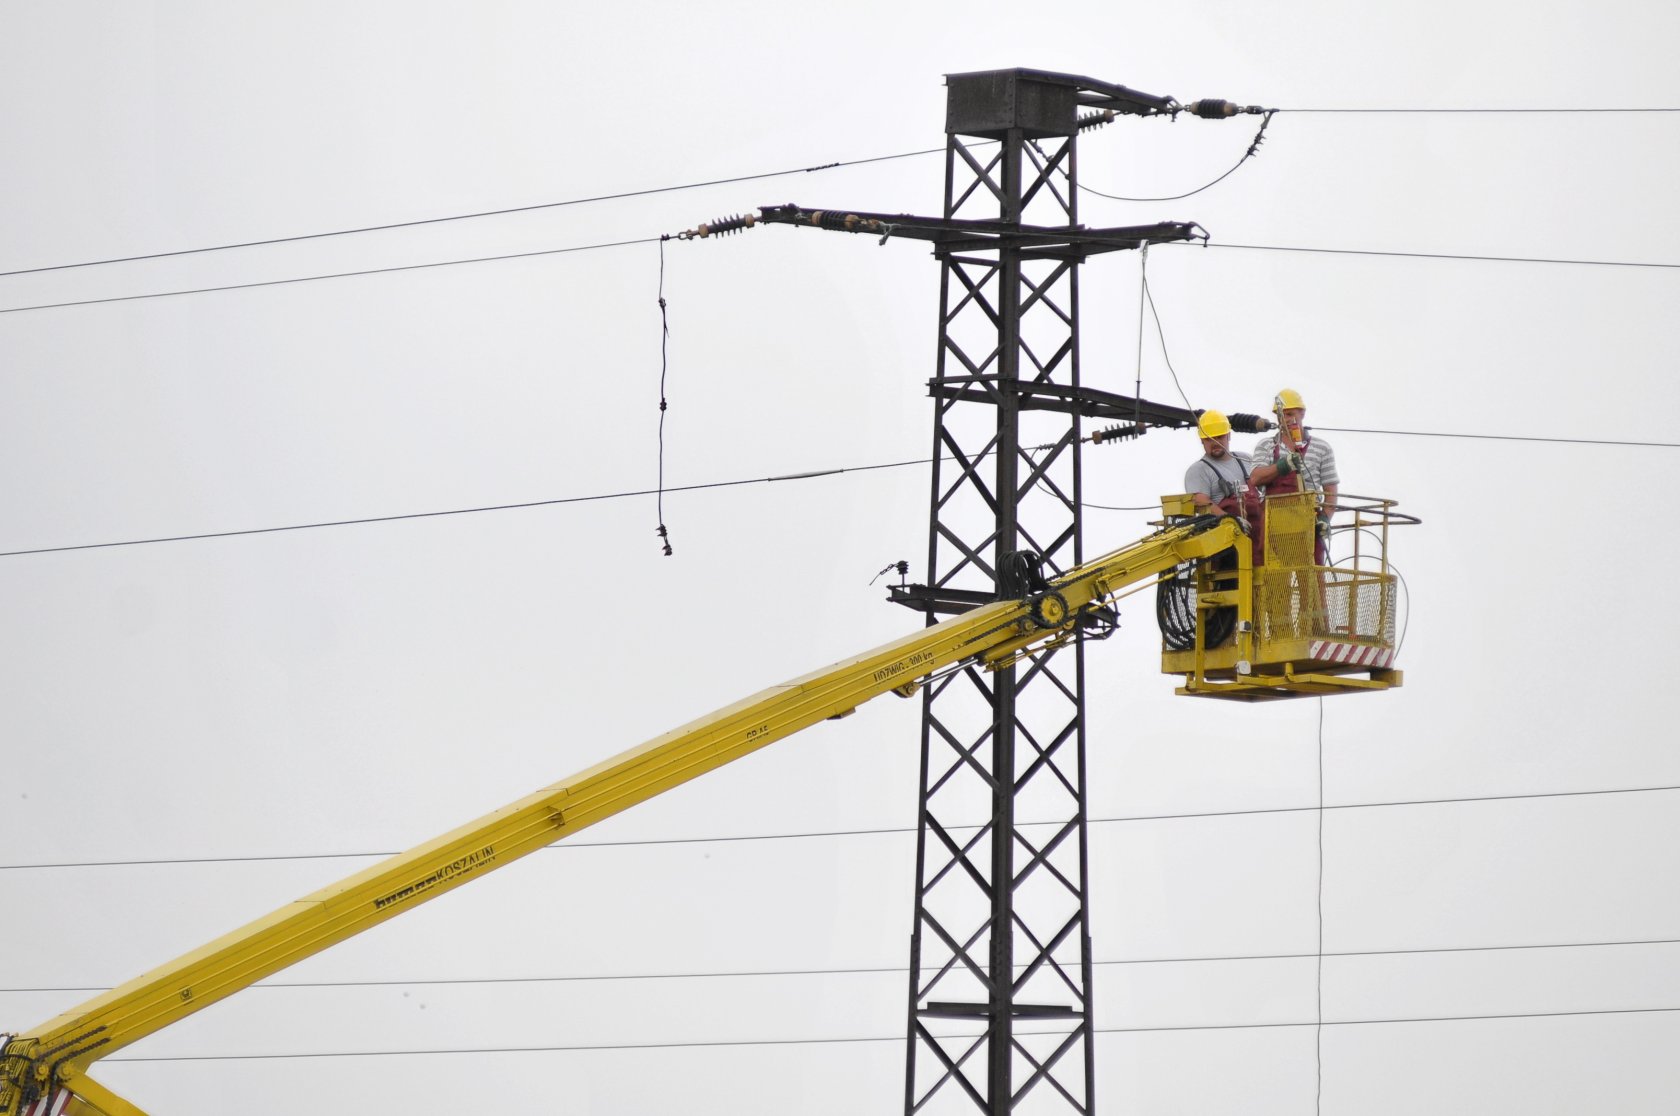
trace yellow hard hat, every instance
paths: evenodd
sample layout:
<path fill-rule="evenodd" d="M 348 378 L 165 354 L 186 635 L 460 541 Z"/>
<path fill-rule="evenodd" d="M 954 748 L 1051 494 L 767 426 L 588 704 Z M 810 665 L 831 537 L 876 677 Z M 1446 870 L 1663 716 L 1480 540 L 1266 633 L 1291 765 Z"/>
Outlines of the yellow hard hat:
<path fill-rule="evenodd" d="M 1304 409 L 1305 405 L 1301 395 L 1293 389 L 1286 388 L 1279 391 L 1274 400 L 1274 413 L 1279 413 L 1288 409 Z"/>
<path fill-rule="evenodd" d="M 1231 425 L 1224 413 L 1213 410 L 1204 410 L 1200 416 L 1198 422 L 1199 435 L 1204 438 L 1216 438 L 1230 433 L 1232 429 Z"/>

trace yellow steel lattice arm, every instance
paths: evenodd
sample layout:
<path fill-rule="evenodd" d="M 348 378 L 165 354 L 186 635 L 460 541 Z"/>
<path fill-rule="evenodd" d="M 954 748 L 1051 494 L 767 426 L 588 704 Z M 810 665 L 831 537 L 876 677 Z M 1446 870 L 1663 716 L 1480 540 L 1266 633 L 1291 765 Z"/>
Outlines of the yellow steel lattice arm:
<path fill-rule="evenodd" d="M 67 1113 L 145 1116 L 83 1073 L 91 1063 L 297 962 L 443 893 L 663 792 L 891 690 L 908 693 L 928 674 L 969 660 L 993 666 L 1072 631 L 1080 612 L 1126 587 L 1188 560 L 1204 558 L 1233 544 L 1239 528 L 1229 519 L 1171 527 L 1051 581 L 1049 594 L 988 604 L 861 655 L 767 690 L 655 738 L 475 821 L 303 898 L 11 1039 L 0 1056 L 0 1116 L 32 1116 L 69 1092 Z"/>

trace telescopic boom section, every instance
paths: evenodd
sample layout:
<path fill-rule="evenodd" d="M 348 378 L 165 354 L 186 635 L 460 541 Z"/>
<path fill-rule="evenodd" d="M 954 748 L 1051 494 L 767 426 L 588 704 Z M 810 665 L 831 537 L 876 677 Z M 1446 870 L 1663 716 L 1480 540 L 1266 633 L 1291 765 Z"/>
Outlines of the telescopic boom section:
<path fill-rule="evenodd" d="M 861 655 L 754 695 L 598 764 L 467 825 L 295 902 L 12 1039 L 0 1055 L 0 1116 L 97 1114 L 101 1116 L 145 1116 L 141 1111 L 84 1075 L 94 1061 L 357 933 L 693 778 L 892 690 L 908 697 L 929 674 L 968 661 L 991 667 L 1076 632 L 1083 612 L 1100 606 L 1117 591 L 1184 562 L 1208 557 L 1232 545 L 1239 531 L 1231 519 L 1173 526 L 1043 584 L 1025 599 L 993 602 Z"/>

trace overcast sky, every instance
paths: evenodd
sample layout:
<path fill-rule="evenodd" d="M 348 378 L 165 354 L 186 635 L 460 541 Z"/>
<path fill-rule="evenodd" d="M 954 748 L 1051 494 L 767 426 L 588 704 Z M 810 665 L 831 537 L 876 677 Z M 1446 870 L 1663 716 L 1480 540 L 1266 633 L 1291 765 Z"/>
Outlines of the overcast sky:
<path fill-rule="evenodd" d="M 1210 191 L 1162 204 L 1080 199 L 1087 225 L 1198 220 L 1212 245 L 1153 249 L 1147 273 L 1177 381 L 1195 406 L 1260 412 L 1285 385 L 1305 395 L 1311 425 L 1404 434 L 1332 433 L 1346 492 L 1393 497 L 1425 521 L 1393 544 L 1411 603 L 1398 692 L 1238 707 L 1173 697 L 1147 603 L 1088 656 L 1098 1111 L 1277 1116 L 1323 1113 L 1670 1113 L 1680 1085 L 1680 776 L 1669 690 L 1680 668 L 1670 584 L 1680 518 L 1666 508 L 1677 456 L 1680 113 L 1331 113 L 1309 109 L 1680 108 L 1680 8 L 1645 2 L 1115 5 L 862 4 L 833 8 L 762 4 L 0 3 L 0 272 L 545 204 L 941 147 L 946 73 L 1027 65 L 1190 99 L 1216 97 L 1280 108 L 1257 157 Z M 735 699 L 915 629 L 870 578 L 900 557 L 925 577 L 928 469 L 914 465 L 667 494 L 673 558 L 660 555 L 653 497 L 1 558 L 0 1029 L 20 1031 L 297 897 Z M 943 167 L 932 155 L 650 196 L 246 249 L 0 277 L 0 552 L 643 492 L 657 483 L 660 259 L 656 244 L 54 309 L 19 308 L 639 240 L 772 203 L 936 214 Z M 885 698 L 580 835 L 577 845 L 538 853 L 277 976 L 158 1035 L 94 1070 L 154 1116 L 470 1110 L 848 1115 L 901 1109 L 919 703 Z M 771 227 L 665 247 L 670 327 L 664 481 L 678 487 L 919 460 L 929 455 L 938 267 L 924 246 Z M 1122 121 L 1081 138 L 1081 181 L 1111 195 L 1178 195 L 1223 174 L 1253 141 L 1256 117 Z M 1152 320 L 1138 345 L 1139 257 L 1116 252 L 1083 269 L 1084 377 L 1096 388 L 1178 400 Z M 1187 432 L 1087 449 L 1087 499 L 1127 508 L 1176 490 L 1198 446 Z M 1088 554 L 1146 534 L 1149 513 L 1090 509 Z M 1345 808 L 1323 814 L 1323 949 L 1323 1002 L 1321 1079 L 1314 956 L 1319 938 L 1319 822 L 1321 715 L 1323 800 Z M 1304 248 L 1657 264 L 1647 267 L 1309 253 Z M 1660 443 L 1640 446 L 1424 436 L 1430 433 Z M 811 975 L 541 979 L 792 971 Z"/>

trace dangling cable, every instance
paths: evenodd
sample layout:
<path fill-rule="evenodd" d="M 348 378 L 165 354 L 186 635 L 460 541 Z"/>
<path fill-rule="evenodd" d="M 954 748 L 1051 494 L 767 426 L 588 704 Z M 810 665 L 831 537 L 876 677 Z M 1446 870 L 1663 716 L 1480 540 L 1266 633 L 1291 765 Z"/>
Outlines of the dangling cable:
<path fill-rule="evenodd" d="M 1315 1055 L 1316 1087 L 1315 1096 L 1315 1113 L 1321 1113 L 1323 1080 L 1322 1063 L 1324 934 L 1323 901 L 1324 879 L 1324 776 L 1323 743 L 1324 711 L 1323 695 L 1318 698 L 1318 766 L 1317 857 L 1317 949 Z"/>
<path fill-rule="evenodd" d="M 1144 323 L 1143 313 L 1147 291 L 1147 264 L 1148 242 L 1140 242 L 1140 289 L 1137 331 L 1136 382 L 1134 394 L 1134 425 L 1136 429 L 1142 430 L 1141 411 L 1141 388 Z"/>
<path fill-rule="evenodd" d="M 1130 197 L 1111 194 L 1096 190 L 1081 183 L 1079 189 L 1108 199 L 1133 202 L 1157 202 L 1187 198 L 1208 189 L 1222 181 L 1236 171 L 1242 164 L 1255 155 L 1264 138 L 1265 132 L 1272 116 L 1277 110 L 1264 110 L 1262 122 L 1256 136 L 1243 156 L 1229 169 L 1217 178 L 1193 190 L 1177 195 L 1162 197 Z"/>
<path fill-rule="evenodd" d="M 664 556 L 672 556 L 673 549 L 670 543 L 668 530 L 663 520 L 664 456 L 664 428 L 668 404 L 665 392 L 668 366 L 667 347 L 669 332 L 666 300 L 663 293 L 665 270 L 664 241 L 670 237 L 663 234 L 659 240 L 659 269 L 658 302 L 661 318 L 661 363 L 658 434 L 658 482 L 656 500 L 656 511 L 658 522 L 656 533 L 662 542 Z"/>
<path fill-rule="evenodd" d="M 1143 293 L 1155 322 L 1164 362 L 1187 409 L 1194 410 L 1171 363 L 1169 354 L 1165 342 L 1164 331 L 1157 308 L 1147 282 L 1146 273 L 1143 278 Z"/>

